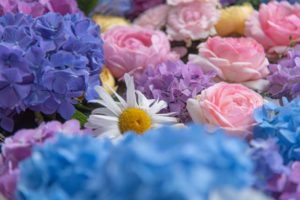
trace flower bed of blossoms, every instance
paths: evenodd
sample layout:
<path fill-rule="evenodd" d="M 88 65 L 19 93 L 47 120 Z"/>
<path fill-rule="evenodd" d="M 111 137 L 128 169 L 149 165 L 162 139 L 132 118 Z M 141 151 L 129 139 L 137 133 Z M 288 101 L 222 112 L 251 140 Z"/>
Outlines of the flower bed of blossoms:
<path fill-rule="evenodd" d="M 161 200 L 165 199 L 180 200 L 300 200 L 300 0 L 68 0 L 0 0 L 0 200 Z"/>

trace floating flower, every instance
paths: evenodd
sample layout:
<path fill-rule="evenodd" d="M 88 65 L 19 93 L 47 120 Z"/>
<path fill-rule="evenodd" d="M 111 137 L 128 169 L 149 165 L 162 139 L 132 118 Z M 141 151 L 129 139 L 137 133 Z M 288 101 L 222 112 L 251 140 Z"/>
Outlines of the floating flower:
<path fill-rule="evenodd" d="M 158 114 L 159 112 L 167 107 L 166 101 L 152 99 L 148 99 L 139 91 L 135 90 L 134 79 L 127 74 L 124 76 L 127 89 L 126 94 L 127 99 L 125 100 L 115 92 L 113 91 L 114 94 L 118 100 L 117 102 L 106 92 L 104 88 L 100 86 L 96 87 L 96 91 L 97 91 L 101 100 L 93 100 L 92 102 L 98 103 L 105 108 L 101 108 L 95 109 L 89 117 L 86 126 L 87 128 L 91 128 L 94 131 L 95 135 L 99 135 L 101 137 L 108 137 L 112 139 L 117 139 L 121 137 L 125 132 L 129 131 L 133 131 L 137 133 L 137 134 L 141 134 L 148 130 L 148 129 L 157 127 L 167 123 L 176 123 L 176 118 L 170 117 L 171 113 Z"/>
<path fill-rule="evenodd" d="M 142 75 L 135 78 L 137 89 L 143 92 L 147 98 L 164 100 L 168 106 L 165 111 L 175 113 L 175 116 L 179 118 L 182 122 L 186 122 L 190 121 L 190 117 L 186 108 L 186 103 L 189 98 L 193 98 L 203 90 L 210 86 L 214 84 L 213 79 L 216 73 L 204 73 L 198 65 L 192 64 L 185 64 L 181 61 L 169 61 L 163 63 L 156 66 L 152 66 L 147 68 Z"/>
<path fill-rule="evenodd" d="M 222 38 L 217 36 L 208 39 L 205 43 L 201 43 L 199 46 L 199 55 L 190 55 L 189 59 L 191 62 L 199 64 L 204 70 L 213 70 L 217 72 L 218 78 L 224 81 L 235 83 L 241 83 L 245 85 L 259 90 L 263 90 L 267 86 L 266 80 L 261 80 L 269 74 L 268 64 L 269 63 L 262 46 L 252 38 Z"/>
<path fill-rule="evenodd" d="M 151 64 L 155 65 L 175 57 L 173 53 L 171 53 L 170 44 L 167 37 L 164 33 L 160 31 L 156 31 L 140 27 L 135 26 L 131 27 L 117 26 L 111 29 L 103 34 L 104 44 L 105 65 L 112 73 L 116 78 L 121 78 L 124 74 L 129 72 L 132 73 L 136 72 L 138 70 L 142 70 L 146 67 Z"/>
<path fill-rule="evenodd" d="M 300 8 L 300 4 L 297 3 L 293 5 L 287 1 L 279 2 L 273 1 L 267 4 L 261 4 L 258 12 L 256 11 L 250 16 L 246 23 L 245 32 L 246 35 L 253 38 L 263 45 L 266 50 L 270 53 L 283 53 L 291 43 L 293 39 L 294 40 L 300 39 L 300 14 L 299 16 Z"/>
<path fill-rule="evenodd" d="M 22 13 L 27 15 L 31 15 L 34 17 L 40 16 L 46 13 L 50 12 L 54 12 L 62 14 L 68 14 L 75 13 L 79 12 L 79 11 L 76 0 L 24 0 L 2 0 L 0 3 L 0 15 L 3 15 L 9 12 L 16 13 Z"/>
<path fill-rule="evenodd" d="M 215 30 L 214 26 L 217 22 L 219 18 L 219 12 L 216 6 L 217 6 L 216 2 L 212 1 L 193 1 L 191 2 L 177 5 L 170 8 L 168 16 L 167 25 L 167 32 L 171 39 L 177 41 L 188 41 L 193 40 L 204 39 L 213 34 L 215 34 Z"/>
<path fill-rule="evenodd" d="M 30 158 L 21 163 L 20 170 L 20 175 L 17 187 L 17 199 L 23 200 L 40 199 L 66 199 L 81 200 L 86 199 L 93 200 L 100 199 L 99 186 L 102 182 L 103 178 L 101 176 L 103 162 L 106 158 L 112 145 L 112 144 L 107 141 L 99 141 L 91 137 L 59 135 L 53 141 L 46 143 L 43 147 L 35 148 Z"/>
<path fill-rule="evenodd" d="M 201 94 L 196 97 L 196 99 L 189 99 L 187 103 L 187 107 L 188 111 L 194 122 L 210 124 L 215 126 L 219 126 L 226 129 L 231 133 L 240 135 L 244 135 L 249 133 L 249 131 L 255 122 L 253 118 L 253 113 L 256 108 L 262 106 L 263 102 L 263 98 L 259 94 L 244 86 L 240 84 L 231 84 L 220 82 L 202 91 Z"/>
<path fill-rule="evenodd" d="M 63 16 L 55 13 L 49 13 L 40 17 L 34 18 L 21 14 L 10 14 L 0 17 L 0 36 L 1 40 L 0 47 L 0 109 L 7 111 L 8 109 L 15 113 L 18 113 L 27 109 L 46 114 L 53 114 L 57 112 L 65 119 L 70 119 L 74 113 L 75 109 L 73 105 L 78 97 L 84 96 L 88 99 L 92 99 L 95 97 L 94 86 L 100 84 L 99 76 L 103 63 L 102 41 L 100 37 L 99 27 L 89 19 L 79 14 L 75 15 L 67 15 Z M 12 131 L 13 124 L 4 126 L 8 131 Z M 8 119 L 12 115 L 1 116 L 1 121 Z"/>
<path fill-rule="evenodd" d="M 218 35 L 223 36 L 233 35 L 237 34 L 242 35 L 244 34 L 244 29 L 247 18 L 251 15 L 254 10 L 251 4 L 246 4 L 239 6 L 240 5 L 232 6 L 228 7 L 221 10 L 221 14 L 217 24 L 215 26 Z"/>
<path fill-rule="evenodd" d="M 114 147 L 105 164 L 103 170 L 99 171 L 103 181 L 100 189 L 101 199 L 129 199 L 133 200 L 178 199 L 189 199 L 206 200 L 211 192 L 223 188 L 234 188 L 238 189 L 246 187 L 250 185 L 252 181 L 252 163 L 245 153 L 246 149 L 246 143 L 238 139 L 229 137 L 219 132 L 215 132 L 209 135 L 207 130 L 200 126 L 194 125 L 182 129 L 167 127 L 150 131 L 144 135 L 140 136 L 133 134 L 126 135 L 123 140 Z"/>
<path fill-rule="evenodd" d="M 299 117 L 300 111 L 300 99 L 297 98 L 289 102 L 285 99 L 283 99 L 283 106 L 278 106 L 270 103 L 266 104 L 262 107 L 256 110 L 254 116 L 257 124 L 253 130 L 253 134 L 255 138 L 263 138 L 261 139 L 271 138 L 275 139 L 279 147 L 280 152 L 286 164 L 294 160 L 300 160 L 300 131 L 298 127 L 300 126 L 300 121 Z"/>
<path fill-rule="evenodd" d="M 14 199 L 14 195 L 16 184 L 17 177 L 19 173 L 19 163 L 23 160 L 27 158 L 31 155 L 32 149 L 35 146 L 42 145 L 46 141 L 53 138 L 57 133 L 72 134 L 87 134 L 87 131 L 81 131 L 79 122 L 75 120 L 70 120 L 63 124 L 55 121 L 44 124 L 41 124 L 38 128 L 26 130 L 26 129 L 19 131 L 12 136 L 5 139 L 4 143 L 2 145 L 0 157 L 0 191 L 6 198 L 10 199 Z"/>
<path fill-rule="evenodd" d="M 114 26 L 127 26 L 131 23 L 124 18 L 116 16 L 107 16 L 99 15 L 95 15 L 94 14 L 93 19 L 101 28 L 102 33 L 106 32 L 108 30 Z"/>
<path fill-rule="evenodd" d="M 269 67 L 271 74 L 267 77 L 270 82 L 270 84 L 268 90 L 269 94 L 271 94 L 272 98 L 278 98 L 287 97 L 288 99 L 292 99 L 296 97 L 300 97 L 300 82 L 298 77 L 300 76 L 300 62 L 299 64 L 300 56 L 300 45 L 297 45 L 297 46 L 289 51 L 288 52 L 287 57 L 286 57 L 282 59 L 276 64 L 271 64 Z"/>

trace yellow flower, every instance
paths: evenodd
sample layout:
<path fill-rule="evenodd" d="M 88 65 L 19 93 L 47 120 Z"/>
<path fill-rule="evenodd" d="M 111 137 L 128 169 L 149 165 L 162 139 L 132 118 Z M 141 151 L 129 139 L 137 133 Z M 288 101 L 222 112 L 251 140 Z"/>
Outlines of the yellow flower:
<path fill-rule="evenodd" d="M 115 80 L 111 73 L 108 69 L 104 67 L 100 75 L 100 78 L 102 83 L 102 87 L 110 94 L 114 93 L 110 90 L 113 89 L 115 92 L 117 88 Z M 109 89 L 110 86 L 111 89 Z"/>
<path fill-rule="evenodd" d="M 245 22 L 247 19 L 252 13 L 254 9 L 253 8 L 250 4 L 245 4 L 241 6 L 231 6 L 227 8 L 222 9 L 220 18 L 218 22 L 215 27 L 216 27 L 217 33 L 221 36 L 236 35 L 236 34 L 240 35 L 244 35 L 244 30 Z"/>
<path fill-rule="evenodd" d="M 105 32 L 113 26 L 116 25 L 129 25 L 130 23 L 125 19 L 121 17 L 111 16 L 94 15 L 93 18 L 93 19 L 101 28 L 101 32 L 103 33 Z"/>

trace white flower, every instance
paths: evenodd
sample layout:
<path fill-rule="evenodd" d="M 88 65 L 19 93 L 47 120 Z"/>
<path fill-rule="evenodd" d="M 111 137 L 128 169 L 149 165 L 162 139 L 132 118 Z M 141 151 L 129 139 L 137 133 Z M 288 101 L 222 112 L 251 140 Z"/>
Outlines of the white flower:
<path fill-rule="evenodd" d="M 134 82 L 133 78 L 126 74 L 124 75 L 125 81 L 127 89 L 126 95 L 127 97 L 126 102 L 122 97 L 112 90 L 118 101 L 116 101 L 107 93 L 103 87 L 99 86 L 96 87 L 96 90 L 99 95 L 101 99 L 99 100 L 93 100 L 92 102 L 98 103 L 104 107 L 95 109 L 89 117 L 87 124 L 85 126 L 93 130 L 94 134 L 100 137 L 107 137 L 114 140 L 122 137 L 122 134 L 128 131 L 133 131 L 139 134 L 142 134 L 149 129 L 158 127 L 164 124 L 172 124 L 177 122 L 176 118 L 169 116 L 173 113 L 158 114 L 161 110 L 167 107 L 167 102 L 153 99 L 148 99 L 139 91 L 135 90 Z"/>

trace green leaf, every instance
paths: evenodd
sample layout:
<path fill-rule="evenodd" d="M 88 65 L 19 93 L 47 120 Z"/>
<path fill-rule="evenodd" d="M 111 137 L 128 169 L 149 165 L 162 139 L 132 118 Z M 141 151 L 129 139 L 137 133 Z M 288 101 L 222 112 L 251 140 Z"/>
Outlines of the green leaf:
<path fill-rule="evenodd" d="M 77 0 L 78 5 L 81 10 L 87 15 L 89 15 L 89 14 L 96 6 L 98 2 L 98 0 Z"/>
<path fill-rule="evenodd" d="M 72 117 L 72 119 L 76 119 L 77 120 L 80 122 L 81 127 L 84 127 L 85 123 L 86 123 L 88 118 L 87 117 L 86 115 L 79 111 L 77 109 Z"/>

